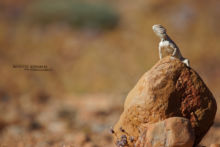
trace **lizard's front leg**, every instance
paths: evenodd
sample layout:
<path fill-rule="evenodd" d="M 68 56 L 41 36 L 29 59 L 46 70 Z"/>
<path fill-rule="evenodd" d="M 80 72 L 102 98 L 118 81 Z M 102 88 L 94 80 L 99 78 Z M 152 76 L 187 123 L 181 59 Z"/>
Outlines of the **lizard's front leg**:
<path fill-rule="evenodd" d="M 162 59 L 162 48 L 159 44 L 159 58 Z"/>
<path fill-rule="evenodd" d="M 172 55 L 174 57 L 175 57 L 177 52 L 177 48 L 174 48 Z"/>

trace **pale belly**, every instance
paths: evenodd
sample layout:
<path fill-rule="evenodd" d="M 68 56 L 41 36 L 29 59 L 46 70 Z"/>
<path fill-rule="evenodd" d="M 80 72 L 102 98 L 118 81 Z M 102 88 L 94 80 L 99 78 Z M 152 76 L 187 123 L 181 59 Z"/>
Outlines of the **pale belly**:
<path fill-rule="evenodd" d="M 170 46 L 168 41 L 162 41 L 164 42 L 160 42 L 159 46 L 161 47 L 161 51 L 163 56 L 172 55 L 174 51 L 174 50 L 175 49 Z"/>

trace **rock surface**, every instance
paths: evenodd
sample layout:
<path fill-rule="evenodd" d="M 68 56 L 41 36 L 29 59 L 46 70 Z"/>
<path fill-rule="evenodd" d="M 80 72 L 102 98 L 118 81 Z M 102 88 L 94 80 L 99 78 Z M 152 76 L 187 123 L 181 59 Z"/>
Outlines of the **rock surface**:
<path fill-rule="evenodd" d="M 120 117 L 119 121 L 114 125 L 115 136 L 114 138 L 115 142 L 120 142 L 121 135 L 126 135 L 127 138 L 132 137 L 133 139 L 132 141 L 128 140 L 127 146 L 133 146 L 135 142 L 140 135 L 139 129 L 141 125 L 149 123 L 155 123 L 166 119 L 170 117 L 184 117 L 190 120 L 192 126 L 195 132 L 195 146 L 200 142 L 202 138 L 207 132 L 213 123 L 217 108 L 216 102 L 212 94 L 198 74 L 192 69 L 188 67 L 177 59 L 172 59 L 168 56 L 157 62 L 149 71 L 144 74 L 133 89 L 129 93 L 125 101 L 124 106 L 124 110 Z"/>
<path fill-rule="evenodd" d="M 210 147 L 220 147 L 220 144 L 211 144 Z"/>
<path fill-rule="evenodd" d="M 194 143 L 195 135 L 194 137 L 194 132 L 188 119 L 181 117 L 172 117 L 167 119 L 166 119 L 157 123 L 149 124 L 143 126 L 141 135 L 135 145 L 135 147 L 192 147 Z"/>

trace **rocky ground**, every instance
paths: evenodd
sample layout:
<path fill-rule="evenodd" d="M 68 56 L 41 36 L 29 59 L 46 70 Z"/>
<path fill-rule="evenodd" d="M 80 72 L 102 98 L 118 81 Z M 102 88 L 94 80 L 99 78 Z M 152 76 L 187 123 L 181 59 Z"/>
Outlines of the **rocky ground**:
<path fill-rule="evenodd" d="M 119 116 L 122 111 L 124 96 L 109 95 L 103 94 L 93 95 L 75 96 L 71 95 L 54 98 L 42 92 L 40 92 L 34 96 L 32 100 L 28 99 L 28 95 L 16 100 L 15 100 L 5 96 L 1 98 L 1 118 L 0 116 L 1 130 L 0 145 L 7 147 L 16 146 L 23 147 L 30 146 L 45 147 L 49 146 L 76 147 L 114 147 L 112 137 L 109 131 L 110 127 L 118 120 Z M 220 141 L 220 116 L 218 111 L 217 116 L 214 124 L 208 133 L 204 138 L 201 144 L 206 145 Z"/>
<path fill-rule="evenodd" d="M 35 96 L 34 101 L 29 100 L 24 97 L 16 101 L 13 100 L 8 97 L 3 100 L 4 97 L 1 97 L 1 129 L 0 146 L 37 146 L 41 147 L 52 146 L 72 146 L 77 147 L 84 146 L 88 147 L 103 146 L 114 146 L 112 143 L 112 138 L 109 132 L 110 128 L 118 118 L 120 113 L 122 110 L 122 97 L 116 96 L 99 95 L 75 96 L 65 96 L 62 98 L 52 98 L 43 94 Z"/>

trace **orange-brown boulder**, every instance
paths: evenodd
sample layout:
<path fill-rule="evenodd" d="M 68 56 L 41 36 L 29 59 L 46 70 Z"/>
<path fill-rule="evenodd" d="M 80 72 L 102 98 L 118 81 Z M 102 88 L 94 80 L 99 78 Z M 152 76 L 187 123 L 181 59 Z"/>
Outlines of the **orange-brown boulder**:
<path fill-rule="evenodd" d="M 114 128 L 114 136 L 115 143 L 119 146 L 133 146 L 137 140 L 140 135 L 140 126 L 149 123 L 155 123 L 166 119 L 170 117 L 184 117 L 190 120 L 191 125 L 195 132 L 195 141 L 194 145 L 196 145 L 200 142 L 202 138 L 207 132 L 213 123 L 217 108 L 216 102 L 212 94 L 208 88 L 200 77 L 192 68 L 188 67 L 179 60 L 171 58 L 168 56 L 157 62 L 149 71 L 144 74 L 135 86 L 129 93 L 125 101 L 124 106 L 124 110 Z"/>

